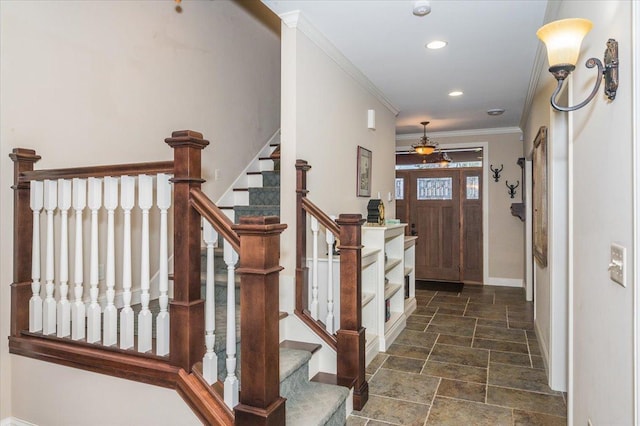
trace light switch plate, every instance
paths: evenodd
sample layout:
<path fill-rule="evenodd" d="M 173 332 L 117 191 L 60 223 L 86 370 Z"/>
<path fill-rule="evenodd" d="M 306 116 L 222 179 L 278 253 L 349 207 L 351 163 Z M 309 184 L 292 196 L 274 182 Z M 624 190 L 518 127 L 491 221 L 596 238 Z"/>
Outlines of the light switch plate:
<path fill-rule="evenodd" d="M 625 247 L 615 243 L 611 243 L 610 254 L 609 272 L 611 280 L 615 281 L 624 287 L 626 287 L 625 273 L 626 259 L 626 251 Z"/>

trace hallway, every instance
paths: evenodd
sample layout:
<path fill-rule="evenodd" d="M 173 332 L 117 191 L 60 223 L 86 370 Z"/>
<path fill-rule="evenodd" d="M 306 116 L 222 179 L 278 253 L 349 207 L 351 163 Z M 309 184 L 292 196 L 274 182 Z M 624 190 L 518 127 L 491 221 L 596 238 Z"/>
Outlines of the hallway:
<path fill-rule="evenodd" d="M 533 303 L 525 301 L 524 289 L 504 287 L 466 285 L 460 293 L 415 290 L 418 308 L 408 320 L 406 328 L 386 353 L 381 353 L 372 361 L 367 370 L 370 398 L 363 412 L 354 411 L 347 421 L 348 426 L 371 426 L 391 424 L 406 425 L 566 425 L 566 398 L 562 393 L 553 391 L 548 387 L 543 364 L 533 326 Z"/>

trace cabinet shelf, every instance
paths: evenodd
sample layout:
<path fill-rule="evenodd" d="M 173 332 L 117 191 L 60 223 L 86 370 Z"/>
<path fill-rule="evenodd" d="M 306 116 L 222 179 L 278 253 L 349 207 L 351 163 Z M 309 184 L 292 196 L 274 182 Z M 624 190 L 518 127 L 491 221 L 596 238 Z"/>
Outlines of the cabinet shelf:
<path fill-rule="evenodd" d="M 396 266 L 400 264 L 403 260 L 400 258 L 388 258 L 386 262 L 385 263 L 385 273 L 389 272 L 392 269 Z"/>
<path fill-rule="evenodd" d="M 362 306 L 363 308 L 369 304 L 375 297 L 375 293 L 368 293 L 362 292 Z"/>
<path fill-rule="evenodd" d="M 394 296 L 402 287 L 402 285 L 398 284 L 390 283 L 385 285 L 384 298 L 386 300 L 387 300 Z"/>

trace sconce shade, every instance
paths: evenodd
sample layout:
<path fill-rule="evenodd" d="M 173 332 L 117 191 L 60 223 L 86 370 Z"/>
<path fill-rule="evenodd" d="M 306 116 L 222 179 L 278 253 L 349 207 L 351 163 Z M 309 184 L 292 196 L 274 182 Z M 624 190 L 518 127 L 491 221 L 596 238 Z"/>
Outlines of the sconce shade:
<path fill-rule="evenodd" d="M 578 60 L 581 44 L 584 37 L 592 28 L 592 22 L 586 19 L 577 18 L 554 21 L 543 26 L 536 33 L 539 39 L 545 43 L 550 67 L 561 65 L 570 65 L 575 66 Z"/>

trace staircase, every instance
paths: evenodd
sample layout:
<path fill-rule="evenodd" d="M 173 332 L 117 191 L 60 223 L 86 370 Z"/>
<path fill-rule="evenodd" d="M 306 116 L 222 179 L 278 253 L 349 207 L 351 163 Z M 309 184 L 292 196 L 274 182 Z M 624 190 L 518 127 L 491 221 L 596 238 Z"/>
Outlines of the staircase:
<path fill-rule="evenodd" d="M 320 374 L 310 380 L 309 375 L 309 362 L 322 345 L 287 340 L 280 343 L 280 395 L 286 399 L 286 424 L 294 426 L 328 425 L 333 426 L 344 425 L 346 421 L 346 406 L 349 393 L 348 388 L 316 381 L 331 375 Z M 243 178 L 237 180 L 236 184 L 247 186 L 232 189 L 233 198 L 224 195 L 219 204 L 223 205 L 233 199 L 234 205 L 220 208 L 237 224 L 241 216 L 280 216 L 280 151 L 278 143 L 270 143 L 246 170 Z M 227 374 L 225 362 L 226 354 L 226 323 L 227 277 L 226 265 L 222 259 L 222 249 L 215 249 L 215 270 L 216 338 L 214 349 L 218 358 L 219 381 L 224 381 Z M 239 306 L 236 310 L 238 366 L 241 358 L 240 343 Z M 240 277 L 236 274 L 236 301 L 240 301 Z M 206 272 L 203 268 L 202 277 L 202 294 L 204 298 Z M 202 266 L 206 265 L 206 251 L 203 251 Z M 237 370 L 236 375 L 242 374 Z M 281 318 L 287 317 L 284 313 Z"/>

